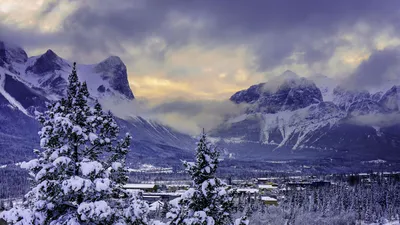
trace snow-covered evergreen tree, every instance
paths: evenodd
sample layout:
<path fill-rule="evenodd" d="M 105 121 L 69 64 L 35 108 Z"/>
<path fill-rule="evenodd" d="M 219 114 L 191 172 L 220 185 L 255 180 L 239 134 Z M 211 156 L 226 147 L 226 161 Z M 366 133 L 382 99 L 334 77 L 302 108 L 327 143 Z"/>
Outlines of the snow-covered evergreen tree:
<path fill-rule="evenodd" d="M 184 162 L 184 164 L 193 181 L 193 187 L 188 190 L 177 200 L 173 202 L 172 207 L 167 216 L 172 219 L 169 224 L 184 225 L 218 225 L 233 224 L 231 213 L 233 210 L 233 191 L 223 182 L 215 176 L 218 164 L 219 153 L 207 140 L 206 134 L 203 132 L 200 140 L 197 145 L 195 162 Z"/>
<path fill-rule="evenodd" d="M 23 165 L 30 173 L 33 178 L 33 187 L 27 195 L 23 208 L 17 207 L 2 213 L 2 218 L 12 224 L 48 224 L 52 225 L 65 224 L 73 225 L 78 224 L 143 224 L 146 220 L 146 214 L 149 207 L 144 202 L 122 189 L 122 185 L 127 182 L 127 173 L 125 165 L 125 158 L 129 148 L 131 138 L 129 134 L 122 140 L 118 139 L 119 129 L 111 114 L 104 113 L 98 101 L 93 108 L 88 104 L 89 94 L 86 83 L 79 83 L 75 62 L 69 78 L 69 83 L 67 91 L 67 98 L 50 104 L 47 111 L 43 113 L 37 113 L 37 118 L 43 127 L 39 133 L 41 139 L 40 144 L 42 151 L 34 150 L 38 157 Z"/>

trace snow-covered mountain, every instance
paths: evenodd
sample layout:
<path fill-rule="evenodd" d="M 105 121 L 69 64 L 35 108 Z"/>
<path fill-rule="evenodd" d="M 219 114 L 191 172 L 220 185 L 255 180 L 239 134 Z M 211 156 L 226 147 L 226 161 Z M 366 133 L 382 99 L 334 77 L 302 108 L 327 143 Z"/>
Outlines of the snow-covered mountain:
<path fill-rule="evenodd" d="M 38 56 L 28 57 L 25 51 L 18 46 L 0 41 L 0 147 L 1 163 L 8 163 L 21 161 L 33 156 L 32 151 L 34 147 L 38 147 L 38 134 L 39 124 L 34 120 L 34 110 L 44 110 L 47 102 L 57 100 L 66 95 L 67 80 L 72 68 L 72 63 L 60 57 L 50 49 L 43 54 Z M 134 136 L 133 145 L 134 149 L 129 156 L 138 156 L 142 160 L 153 161 L 169 159 L 177 160 L 190 156 L 193 142 L 190 136 L 177 132 L 171 128 L 152 121 L 147 120 L 137 116 L 122 119 L 117 118 L 123 133 L 129 132 Z M 93 99 L 105 99 L 120 102 L 127 102 L 134 101 L 134 96 L 129 86 L 126 66 L 118 56 L 112 56 L 97 64 L 89 65 L 77 64 L 77 72 L 80 80 L 87 82 L 89 91 Z"/>
<path fill-rule="evenodd" d="M 42 90 L 49 99 L 58 99 L 66 94 L 65 89 L 67 85 L 67 80 L 72 68 L 72 63 L 56 55 L 52 50 L 47 50 L 44 54 L 27 58 L 27 54 L 19 47 L 9 46 L 3 42 L 0 42 L 0 48 L 3 53 L 0 54 L 4 56 L 1 60 L 5 69 L 12 73 L 17 74 L 20 79 L 28 85 Z M 130 100 L 135 98 L 129 86 L 127 75 L 127 70 L 125 65 L 119 57 L 112 56 L 97 64 L 91 65 L 85 65 L 77 64 L 77 70 L 81 80 L 87 82 L 89 91 L 94 98 L 100 98 L 106 96 L 113 96 Z"/>
<path fill-rule="evenodd" d="M 249 105 L 246 113 L 235 118 L 231 118 L 211 132 L 214 140 L 241 157 L 258 158 L 268 158 L 275 157 L 282 158 L 301 157 L 308 158 L 324 156 L 339 157 L 373 158 L 377 156 L 400 158 L 400 86 L 394 86 L 384 93 L 380 92 L 371 94 L 367 91 L 350 90 L 328 81 L 326 77 L 318 77 L 316 85 L 312 80 L 300 77 L 287 70 L 282 76 L 282 80 L 273 79 L 269 82 L 253 85 L 249 89 L 240 91 L 231 96 L 230 100 L 237 104 L 245 102 Z M 287 74 L 291 74 L 288 78 Z"/>
<path fill-rule="evenodd" d="M 322 157 L 370 158 L 374 160 L 377 156 L 384 159 L 400 158 L 400 86 L 393 85 L 390 89 L 372 92 L 346 89 L 327 77 L 318 76 L 311 79 L 303 78 L 290 71 L 265 83 L 257 84 L 233 94 L 230 100 L 236 104 L 245 103 L 249 106 L 244 114 L 234 118 L 229 118 L 211 132 L 212 139 L 221 146 L 227 147 L 227 155 L 236 156 L 242 160 L 262 160 L 268 158 L 303 158 L 310 159 Z M 23 48 L 0 41 L 0 147 L 1 163 L 19 162 L 33 156 L 32 149 L 39 146 L 37 132 L 40 126 L 33 117 L 34 110 L 44 110 L 46 102 L 59 99 L 65 95 L 68 75 L 71 71 L 71 63 L 50 50 L 39 56 L 28 57 Z M 171 128 L 137 116 L 117 119 L 123 132 L 130 132 L 133 136 L 133 150 L 128 157 L 141 161 L 162 163 L 167 163 L 191 156 L 194 142 L 192 137 L 178 132 Z M 127 102 L 134 101 L 134 96 L 129 86 L 126 67 L 119 57 L 112 56 L 97 64 L 87 65 L 77 64 L 79 78 L 87 82 L 90 94 L 93 98 Z"/>
<path fill-rule="evenodd" d="M 286 71 L 283 75 L 286 79 L 279 81 L 272 81 L 272 83 L 263 83 L 249 87 L 249 89 L 237 92 L 229 99 L 237 104 L 242 103 L 249 103 L 253 106 L 249 108 L 249 111 L 254 112 L 275 113 L 279 111 L 294 110 L 306 107 L 310 105 L 318 103 L 323 100 L 321 92 L 313 82 L 311 82 L 305 78 L 299 78 L 286 75 L 294 72 Z"/>

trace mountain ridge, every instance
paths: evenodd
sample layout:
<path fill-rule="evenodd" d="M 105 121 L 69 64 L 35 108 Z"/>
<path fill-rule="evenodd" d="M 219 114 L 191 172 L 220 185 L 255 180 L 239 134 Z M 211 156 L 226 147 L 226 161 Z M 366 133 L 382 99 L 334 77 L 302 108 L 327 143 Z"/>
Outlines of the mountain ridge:
<path fill-rule="evenodd" d="M 229 100 L 237 104 L 245 103 L 248 107 L 244 114 L 234 118 L 229 118 L 210 132 L 211 139 L 221 147 L 226 149 L 227 155 L 235 155 L 242 160 L 259 160 L 277 158 L 288 159 L 292 158 L 351 157 L 358 159 L 369 159 L 391 157 L 399 158 L 400 140 L 400 126 L 393 121 L 399 121 L 400 87 L 395 85 L 387 91 L 371 93 L 367 91 L 351 90 L 333 85 L 321 75 L 317 83 L 310 79 L 301 77 L 291 71 L 285 71 L 281 76 L 264 83 L 257 84 L 233 94 Z M 0 142 L 0 154 L 7 156 L 5 161 L 10 162 L 20 161 L 33 156 L 32 150 L 38 143 L 37 132 L 39 125 L 32 116 L 36 110 L 45 110 L 45 103 L 59 99 L 64 96 L 68 76 L 71 70 L 71 62 L 63 59 L 50 49 L 41 55 L 29 57 L 22 48 L 0 42 L 0 75 L 0 134 L 3 138 Z M 191 156 L 194 139 L 190 136 L 153 121 L 134 115 L 126 118 L 116 118 L 123 132 L 130 132 L 134 135 L 133 145 L 135 150 L 130 153 L 129 158 L 165 163 Z M 112 98 L 115 102 L 122 101 L 129 102 L 135 99 L 128 82 L 126 66 L 118 56 L 111 56 L 96 64 L 87 65 L 77 64 L 77 71 L 80 79 L 87 82 L 89 90 L 93 99 Z M 378 154 L 387 154 L 384 157 Z"/>
<path fill-rule="evenodd" d="M 232 150 L 239 158 L 244 156 L 250 142 L 253 149 L 262 149 L 263 155 L 258 156 L 263 158 L 274 157 L 281 152 L 293 158 L 295 154 L 305 154 L 311 150 L 315 152 L 324 151 L 331 157 L 336 156 L 357 155 L 354 157 L 375 157 L 381 154 L 386 154 L 390 158 L 394 156 L 400 159 L 400 113 L 399 109 L 400 101 L 399 86 L 395 85 L 384 93 L 372 94 L 364 90 L 351 90 L 344 88 L 339 85 L 334 88 L 326 89 L 324 95 L 312 80 L 294 76 L 290 70 L 291 77 L 280 83 L 273 79 L 272 84 L 267 82 L 251 86 L 247 89 L 234 93 L 230 99 L 234 103 L 239 104 L 244 102 L 248 104 L 248 108 L 245 114 L 232 118 L 212 131 L 211 135 L 218 144 Z M 265 88 L 275 85 L 277 89 Z M 325 96 L 329 96 L 329 101 L 323 100 Z M 283 76 L 288 75 L 286 71 Z M 328 82 L 319 82 L 325 84 Z"/>
<path fill-rule="evenodd" d="M 38 147 L 39 142 L 37 133 L 40 127 L 39 123 L 34 118 L 34 112 L 46 110 L 46 102 L 59 100 L 66 95 L 67 80 L 72 68 L 72 63 L 60 57 L 50 49 L 41 55 L 29 57 L 23 49 L 15 45 L 8 44 L 0 41 L 0 91 L 0 138 L 0 155 L 5 156 L 0 159 L 0 164 L 13 163 L 23 161 L 33 157 L 33 149 Z M 162 157 L 178 160 L 191 157 L 191 145 L 195 143 L 191 136 L 180 133 L 170 127 L 133 115 L 128 118 L 116 118 L 121 129 L 121 133 L 129 132 L 135 137 L 132 143 L 132 150 L 128 156 L 132 163 L 140 163 L 138 161 L 164 163 Z M 91 97 L 91 101 L 98 99 L 106 99 L 117 104 L 122 101 L 128 103 L 136 100 L 129 86 L 126 66 L 118 56 L 111 56 L 96 64 L 77 64 L 77 73 L 81 81 L 86 81 Z M 141 160 L 132 160 L 137 158 Z"/>

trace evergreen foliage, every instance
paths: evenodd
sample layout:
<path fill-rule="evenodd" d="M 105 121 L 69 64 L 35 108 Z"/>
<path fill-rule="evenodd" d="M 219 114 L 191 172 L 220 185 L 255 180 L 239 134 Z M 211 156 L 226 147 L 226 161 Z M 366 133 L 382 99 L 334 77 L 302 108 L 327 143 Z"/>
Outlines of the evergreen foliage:
<path fill-rule="evenodd" d="M 41 150 L 35 150 L 37 158 L 21 165 L 29 171 L 33 181 L 33 186 L 26 196 L 23 208 L 15 207 L 1 214 L 2 218 L 12 224 L 48 224 L 55 225 L 67 224 L 71 225 L 80 224 L 142 224 L 146 222 L 146 215 L 148 207 L 146 203 L 122 189 L 122 185 L 126 183 L 128 178 L 125 163 L 125 158 L 129 148 L 131 138 L 129 134 L 120 141 L 118 137 L 119 129 L 110 113 L 104 113 L 100 104 L 96 101 L 94 107 L 89 106 L 89 94 L 86 83 L 79 82 L 75 62 L 69 78 L 69 83 L 67 91 L 67 97 L 59 101 L 49 104 L 47 112 L 37 114 L 37 118 L 43 127 L 39 133 Z"/>
<path fill-rule="evenodd" d="M 172 219 L 169 224 L 202 225 L 218 225 L 233 224 L 231 216 L 231 213 L 233 209 L 233 191 L 223 182 L 215 176 L 218 166 L 219 154 L 216 148 L 212 147 L 208 141 L 205 133 L 203 132 L 200 140 L 197 144 L 196 154 L 196 158 L 195 162 L 184 162 L 187 171 L 190 175 L 193 181 L 193 187 L 184 193 L 180 198 L 173 202 L 170 212 L 166 215 Z"/>

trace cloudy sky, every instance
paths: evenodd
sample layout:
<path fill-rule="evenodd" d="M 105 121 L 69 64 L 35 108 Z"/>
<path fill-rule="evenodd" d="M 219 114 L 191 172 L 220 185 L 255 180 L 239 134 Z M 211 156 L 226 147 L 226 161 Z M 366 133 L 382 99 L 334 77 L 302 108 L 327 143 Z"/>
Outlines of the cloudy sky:
<path fill-rule="evenodd" d="M 138 98 L 157 99 L 175 98 L 205 100 L 227 99 L 232 93 L 256 83 L 262 82 L 289 69 L 303 76 L 322 74 L 335 78 L 354 77 L 353 81 L 359 85 L 371 85 L 381 82 L 382 76 L 392 76 L 397 67 L 399 55 L 400 0 L 338 0 L 332 1 L 310 0 L 197 0 L 190 1 L 178 0 L 17 0 L 0 0 L 0 38 L 21 45 L 27 50 L 29 55 L 41 54 L 50 48 L 62 57 L 82 63 L 95 63 L 111 55 L 119 55 L 128 67 L 129 80 L 134 93 Z"/>

